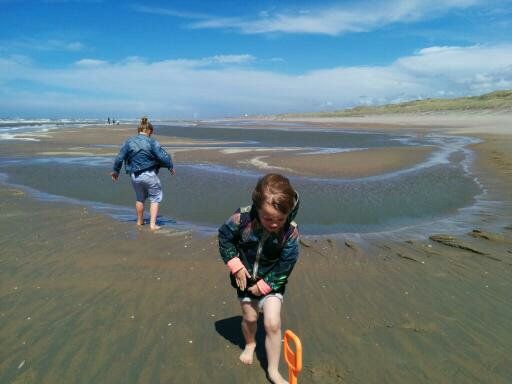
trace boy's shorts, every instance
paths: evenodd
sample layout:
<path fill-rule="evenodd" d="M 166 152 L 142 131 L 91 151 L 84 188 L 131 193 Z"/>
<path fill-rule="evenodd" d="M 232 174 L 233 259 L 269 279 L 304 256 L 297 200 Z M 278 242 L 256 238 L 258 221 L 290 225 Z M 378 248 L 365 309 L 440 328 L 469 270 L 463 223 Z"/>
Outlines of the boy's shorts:
<path fill-rule="evenodd" d="M 137 175 L 136 177 L 134 173 L 131 174 L 132 187 L 133 186 L 136 196 L 136 200 L 139 202 L 144 202 L 147 198 L 152 203 L 161 203 L 163 195 L 160 180 L 154 170 L 149 171 L 145 171 Z"/>
<path fill-rule="evenodd" d="M 238 296 L 240 303 L 251 303 L 258 304 L 258 308 L 259 312 L 263 312 L 263 306 L 266 299 L 270 297 L 277 297 L 281 302 L 282 303 L 284 299 L 283 295 L 280 293 L 271 293 L 269 294 L 264 296 L 260 298 L 255 299 L 248 296 Z"/>

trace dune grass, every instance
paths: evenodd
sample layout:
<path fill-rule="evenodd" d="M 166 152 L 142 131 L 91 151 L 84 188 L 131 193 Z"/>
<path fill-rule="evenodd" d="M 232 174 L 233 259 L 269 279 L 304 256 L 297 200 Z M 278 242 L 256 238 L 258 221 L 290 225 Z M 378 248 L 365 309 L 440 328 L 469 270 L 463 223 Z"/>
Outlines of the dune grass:
<path fill-rule="evenodd" d="M 448 99 L 436 98 L 410 101 L 396 104 L 390 104 L 379 106 L 359 106 L 348 109 L 332 111 L 281 114 L 277 117 L 333 117 L 356 116 L 383 114 L 418 113 L 465 111 L 508 111 L 512 110 L 512 90 L 501 90 L 477 96 Z"/>

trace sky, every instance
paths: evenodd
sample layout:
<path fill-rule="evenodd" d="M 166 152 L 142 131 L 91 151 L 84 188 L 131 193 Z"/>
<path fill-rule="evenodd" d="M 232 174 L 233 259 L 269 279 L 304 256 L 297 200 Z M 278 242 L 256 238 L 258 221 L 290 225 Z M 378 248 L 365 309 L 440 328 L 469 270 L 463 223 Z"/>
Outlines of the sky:
<path fill-rule="evenodd" d="M 23 0 L 0 0 L 0 118 L 135 118 L 146 115 L 153 119 L 209 119 L 246 115 L 337 110 L 360 105 L 377 105 L 427 98 L 471 96 L 512 87 L 512 0 L 497 1 L 493 0 L 287 1 L 215 1 Z"/>

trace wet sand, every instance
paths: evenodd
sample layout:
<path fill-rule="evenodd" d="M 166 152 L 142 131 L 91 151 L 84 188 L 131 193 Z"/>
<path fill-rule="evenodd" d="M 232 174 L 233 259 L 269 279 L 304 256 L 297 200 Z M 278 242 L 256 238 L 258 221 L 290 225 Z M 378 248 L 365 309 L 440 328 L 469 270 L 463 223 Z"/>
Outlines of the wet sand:
<path fill-rule="evenodd" d="M 237 361 L 242 343 L 239 307 L 227 278 L 227 271 L 218 256 L 216 238 L 165 229 L 158 234 L 93 213 L 80 206 L 36 201 L 21 190 L 0 184 L 0 323 L 0 383 L 266 383 L 262 342 L 254 366 L 246 367 Z M 385 235 L 363 240 L 351 237 L 303 237 L 300 258 L 288 286 L 283 313 L 283 328 L 293 329 L 301 338 L 304 349 L 304 368 L 299 383 L 509 383 L 512 379 L 512 348 L 510 292 L 512 285 L 512 222 L 492 232 L 486 227 L 491 219 L 482 214 L 482 225 L 467 234 L 438 234 L 434 226 L 429 238 L 400 240 Z M 485 141 L 473 146 L 477 154 L 476 171 L 493 197 L 512 202 L 512 135 L 510 130 L 477 132 L 473 127 L 474 116 L 467 117 L 467 124 L 437 121 L 421 131 L 469 131 Z M 2 146 L 2 154 L 75 151 L 76 146 L 90 152 L 91 136 L 73 134 L 74 138 L 62 134 L 60 144 L 50 140 Z M 119 145 L 122 130 L 111 142 Z M 384 129 L 369 123 L 364 129 Z"/>
<path fill-rule="evenodd" d="M 424 160 L 431 152 L 431 148 L 421 147 L 399 147 L 377 148 L 338 153 L 310 154 L 306 151 L 259 148 L 236 147 L 236 142 L 224 142 L 225 148 L 222 143 L 216 142 L 219 147 L 210 148 L 205 146 L 213 142 L 164 136 L 159 136 L 156 128 L 154 137 L 171 153 L 174 163 L 185 162 L 195 164 L 208 164 L 235 167 L 249 170 L 282 172 L 291 175 L 355 178 L 371 176 L 395 171 L 406 167 L 410 167 Z M 114 126 L 95 126 L 84 128 L 53 131 L 39 137 L 39 142 L 27 142 L 13 141 L 8 144 L 0 144 L 1 153 L 5 156 L 86 156 L 115 156 L 121 143 L 136 132 L 136 126 L 132 125 Z M 20 138 L 27 137 L 21 134 Z"/>
<path fill-rule="evenodd" d="M 270 172 L 280 172 L 289 175 L 297 175 L 319 177 L 334 177 L 351 178 L 372 176 L 403 169 L 405 165 L 411 167 L 423 161 L 431 152 L 430 148 L 389 147 L 385 148 L 367 149 L 359 151 L 323 154 L 311 154 L 301 151 L 251 150 L 235 151 L 237 149 L 187 150 L 175 152 L 175 157 L 181 161 L 187 161 L 193 163 L 206 163 L 219 165 L 234 166 L 244 169 L 259 170 Z"/>

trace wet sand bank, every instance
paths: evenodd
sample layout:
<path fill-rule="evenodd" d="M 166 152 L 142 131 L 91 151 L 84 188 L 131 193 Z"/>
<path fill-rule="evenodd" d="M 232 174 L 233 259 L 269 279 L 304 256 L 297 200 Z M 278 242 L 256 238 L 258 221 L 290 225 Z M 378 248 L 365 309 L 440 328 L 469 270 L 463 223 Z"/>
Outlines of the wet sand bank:
<path fill-rule="evenodd" d="M 90 213 L 82 208 L 51 203 L 38 203 L 17 189 L 1 188 L 2 242 L 0 316 L 2 320 L 1 382 L 63 383 L 68 382 L 156 382 L 265 382 L 263 353 L 254 367 L 242 367 L 237 358 L 241 345 L 238 304 L 228 283 L 226 271 L 218 256 L 215 238 L 198 238 L 191 233 L 167 231 L 157 234 Z M 350 240 L 325 238 L 303 239 L 300 259 L 290 281 L 283 313 L 283 325 L 300 335 L 304 348 L 303 383 L 355 383 L 391 381 L 401 383 L 417 382 L 460 383 L 494 382 L 505 383 L 512 377 L 509 351 L 512 344 L 509 327 L 512 312 L 507 300 L 512 283 L 512 226 L 499 233 L 476 233 L 443 243 L 431 240 L 402 242 L 384 241 L 360 244 Z"/>
<path fill-rule="evenodd" d="M 204 146 L 214 143 L 209 141 L 164 136 L 160 136 L 156 128 L 154 137 L 169 151 L 177 164 L 184 162 L 192 164 L 207 164 L 234 167 L 255 171 L 269 171 L 284 172 L 291 175 L 326 177 L 342 177 L 351 178 L 371 176 L 395 171 L 403 168 L 410 167 L 426 159 L 433 150 L 427 147 L 400 147 L 372 148 L 363 150 L 334 153 L 311 154 L 304 150 L 289 150 L 283 151 L 279 149 L 236 147 L 236 142 L 224 142 L 227 147 L 222 146 L 223 142 L 215 142 L 218 147 L 210 148 Z M 116 156 L 121 143 L 136 132 L 136 125 L 128 125 L 112 127 L 102 125 L 69 129 L 60 129 L 49 132 L 38 138 L 38 142 L 26 142 L 20 141 L 0 142 L 0 153 L 4 156 L 38 156 L 42 157 L 57 156 L 69 157 Z M 20 134 L 20 138 L 26 137 Z"/>
<path fill-rule="evenodd" d="M 359 151 L 335 153 L 312 154 L 302 151 L 249 150 L 237 151 L 232 149 L 228 150 L 185 150 L 174 154 L 179 161 L 185 161 L 193 163 L 206 163 L 252 170 L 260 170 L 270 172 L 283 172 L 289 175 L 350 178 L 365 177 L 387 173 L 413 166 L 425 160 L 432 151 L 430 148 L 389 147 L 385 148 L 369 149 Z"/>

